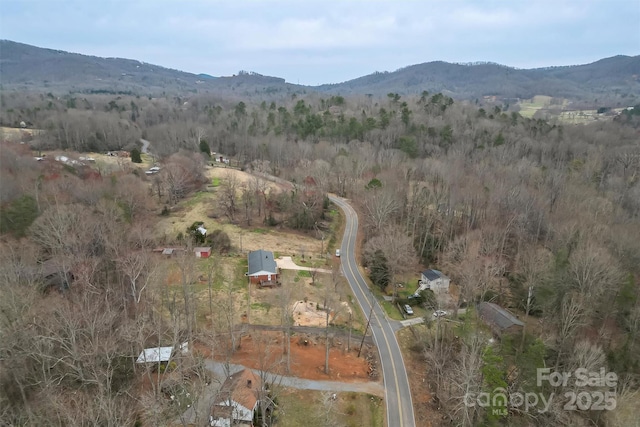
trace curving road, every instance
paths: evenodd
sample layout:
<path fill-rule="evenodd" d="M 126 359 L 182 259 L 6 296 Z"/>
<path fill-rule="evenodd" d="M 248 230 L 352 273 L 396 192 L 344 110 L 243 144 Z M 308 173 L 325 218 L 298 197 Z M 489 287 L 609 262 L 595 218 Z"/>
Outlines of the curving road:
<path fill-rule="evenodd" d="M 355 255 L 358 227 L 358 217 L 354 209 L 345 200 L 332 195 L 329 199 L 344 211 L 346 219 L 345 231 L 341 248 L 342 256 L 342 270 L 357 300 L 366 316 L 372 313 L 370 327 L 379 352 L 384 384 L 388 427 L 415 427 L 415 421 L 410 388 L 407 375 L 402 356 L 392 325 L 379 305 L 372 296 L 364 279 L 360 273 Z"/>
<path fill-rule="evenodd" d="M 149 141 L 141 138 L 140 141 L 142 144 L 141 152 L 145 154 L 150 154 L 148 150 L 150 143 Z"/>

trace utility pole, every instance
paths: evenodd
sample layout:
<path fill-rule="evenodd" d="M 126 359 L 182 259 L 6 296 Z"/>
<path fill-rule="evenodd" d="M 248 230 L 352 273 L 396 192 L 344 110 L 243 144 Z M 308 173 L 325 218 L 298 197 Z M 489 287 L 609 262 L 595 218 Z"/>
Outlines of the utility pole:
<path fill-rule="evenodd" d="M 347 348 L 347 352 L 351 351 L 350 350 L 350 342 L 352 330 L 352 313 L 350 310 L 349 315 L 349 330 Z"/>
<path fill-rule="evenodd" d="M 364 332 L 363 336 L 358 353 L 358 359 L 360 356 L 361 352 L 368 329 L 370 325 L 372 315 L 374 306 L 372 301 L 367 324 Z"/>
<path fill-rule="evenodd" d="M 251 323 L 251 276 L 248 276 L 248 282 L 247 303 L 247 324 L 250 325 Z"/>

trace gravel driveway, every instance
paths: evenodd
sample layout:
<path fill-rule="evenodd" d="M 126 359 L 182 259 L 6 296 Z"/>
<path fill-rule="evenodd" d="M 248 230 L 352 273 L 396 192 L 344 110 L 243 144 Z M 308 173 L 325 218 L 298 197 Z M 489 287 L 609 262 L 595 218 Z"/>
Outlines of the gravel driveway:
<path fill-rule="evenodd" d="M 328 381 L 312 380 L 294 377 L 267 374 L 268 381 L 273 382 L 288 387 L 300 389 L 339 392 L 351 392 L 366 393 L 382 397 L 384 397 L 384 389 L 382 384 L 378 382 L 348 382 Z M 207 369 L 223 381 L 227 376 L 225 363 L 207 359 L 205 365 Z M 232 374 L 246 368 L 242 365 L 228 364 L 228 373 Z M 259 370 L 251 369 L 258 375 L 260 375 Z"/>
<path fill-rule="evenodd" d="M 327 273 L 331 275 L 332 271 L 328 269 L 315 268 L 307 267 L 300 266 L 294 263 L 294 262 L 290 256 L 283 256 L 275 260 L 278 268 L 288 270 L 316 271 L 320 273 Z"/>

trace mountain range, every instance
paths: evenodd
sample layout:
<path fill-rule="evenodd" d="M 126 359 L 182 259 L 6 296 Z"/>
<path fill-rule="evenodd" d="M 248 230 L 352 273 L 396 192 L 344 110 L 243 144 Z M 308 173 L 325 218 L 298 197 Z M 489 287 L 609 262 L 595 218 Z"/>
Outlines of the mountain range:
<path fill-rule="evenodd" d="M 0 81 L 3 90 L 20 90 L 59 93 L 128 93 L 142 95 L 180 94 L 210 92 L 243 96 L 274 96 L 305 92 L 318 92 L 343 95 L 360 94 L 384 95 L 388 93 L 411 94 L 425 92 L 440 92 L 457 99 L 477 99 L 487 95 L 502 98 L 530 98 L 537 94 L 575 100 L 616 99 L 625 98 L 628 105 L 640 98 L 640 56 L 616 56 L 583 65 L 530 69 L 518 69 L 494 63 L 457 64 L 438 61 L 413 65 L 390 72 L 378 72 L 341 83 L 316 86 L 304 86 L 287 83 L 283 78 L 264 76 L 256 73 L 242 72 L 230 77 L 216 77 L 206 74 L 194 74 L 129 59 L 97 57 L 38 47 L 7 40 L 0 40 Z"/>

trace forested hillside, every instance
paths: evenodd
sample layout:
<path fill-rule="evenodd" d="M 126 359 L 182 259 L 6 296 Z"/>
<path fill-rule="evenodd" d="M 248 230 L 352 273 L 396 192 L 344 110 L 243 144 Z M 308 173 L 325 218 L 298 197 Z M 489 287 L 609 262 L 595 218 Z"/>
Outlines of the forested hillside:
<path fill-rule="evenodd" d="M 70 93 L 101 93 L 161 96 L 184 95 L 188 93 L 212 93 L 248 98 L 283 97 L 296 93 L 317 92 L 335 95 L 385 95 L 389 93 L 404 95 L 418 95 L 424 91 L 443 94 L 459 100 L 480 100 L 485 96 L 493 96 L 499 99 L 527 99 L 540 95 L 580 102 L 592 106 L 625 107 L 637 103 L 640 98 L 640 56 L 614 56 L 590 64 L 533 69 L 516 69 L 508 66 L 491 63 L 455 64 L 438 61 L 408 66 L 392 72 L 378 72 L 341 83 L 316 86 L 303 86 L 286 83 L 284 79 L 242 71 L 233 76 L 215 78 L 205 74 L 197 75 L 128 59 L 114 58 L 102 58 L 37 47 L 0 39 L 0 70 L 2 88 L 48 92 L 58 95 Z"/>
<path fill-rule="evenodd" d="M 575 100 L 592 102 L 596 99 L 614 104 L 618 102 L 633 104 L 640 94 L 640 57 L 617 56 L 598 61 L 590 64 L 532 69 L 518 69 L 493 63 L 455 64 L 438 61 L 405 67 L 393 72 L 379 72 L 339 84 L 318 86 L 319 90 L 334 93 L 369 93 L 381 95 L 391 92 L 403 94 L 416 94 L 425 89 L 432 92 L 440 92 L 458 99 L 477 99 L 489 95 L 505 98 L 529 99 L 536 95 L 544 95 Z"/>
<path fill-rule="evenodd" d="M 146 231 L 165 204 L 171 206 L 203 183 L 199 172 L 210 150 L 236 160 L 242 169 L 269 174 L 305 187 L 301 194 L 335 193 L 349 198 L 358 208 L 364 233 L 362 260 L 369 268 L 386 272 L 382 287 L 411 272 L 416 262 L 447 272 L 458 289 L 459 304 L 472 310 L 477 301 L 492 301 L 512 310 L 526 323 L 522 335 L 490 345 L 481 337 L 476 316 L 440 325 L 437 333 L 416 343 L 445 425 L 629 425 L 638 406 L 640 331 L 640 104 L 606 121 L 576 127 L 525 117 L 497 106 L 485 109 L 458 102 L 445 93 L 424 91 L 414 97 L 392 92 L 386 96 L 301 94 L 261 101 L 210 94 L 153 98 L 144 96 L 97 94 L 67 95 L 3 92 L 0 121 L 7 126 L 21 123 L 41 131 L 25 144 L 3 142 L 0 174 L 3 235 L 0 295 L 2 317 L 0 329 L 0 416 L 16 424 L 42 421 L 62 412 L 75 418 L 59 418 L 59 425 L 90 419 L 101 425 L 129 425 L 149 402 L 132 399 L 131 365 L 120 359 L 154 334 L 177 334 L 154 315 L 154 301 L 137 299 L 136 263 L 128 257 L 154 245 Z M 536 391 L 536 368 L 547 366 L 566 373 L 582 366 L 592 372 L 604 368 L 617 374 L 616 411 L 565 411 L 557 399 L 546 413 L 514 411 L 496 416 L 489 409 L 462 405 L 466 390 L 478 392 L 499 386 L 513 390 Z M 140 138 L 148 139 L 159 164 L 177 165 L 155 179 L 122 172 L 84 180 L 66 168 L 49 170 L 31 157 L 41 150 L 100 152 L 140 148 Z M 43 287 L 38 275 L 21 274 L 52 260 L 75 271 L 75 279 L 59 293 Z M 312 207 L 302 203 L 297 228 L 313 230 L 317 223 Z M 250 192 L 242 196 L 233 191 L 225 193 L 241 209 L 259 209 Z M 271 205 L 282 212 L 292 208 L 284 197 Z M 559 396 L 575 387 L 553 389 Z"/>
<path fill-rule="evenodd" d="M 212 92 L 250 96 L 257 93 L 289 92 L 293 86 L 285 84 L 284 79 L 264 76 L 254 73 L 240 71 L 238 75 L 217 78 L 204 74 L 194 74 L 129 59 L 115 58 L 104 58 L 41 48 L 7 40 L 0 40 L 0 72 L 2 87 L 24 91 L 42 91 L 56 94 L 73 93 L 96 93 L 148 95 L 159 96 L 203 92 Z"/>

